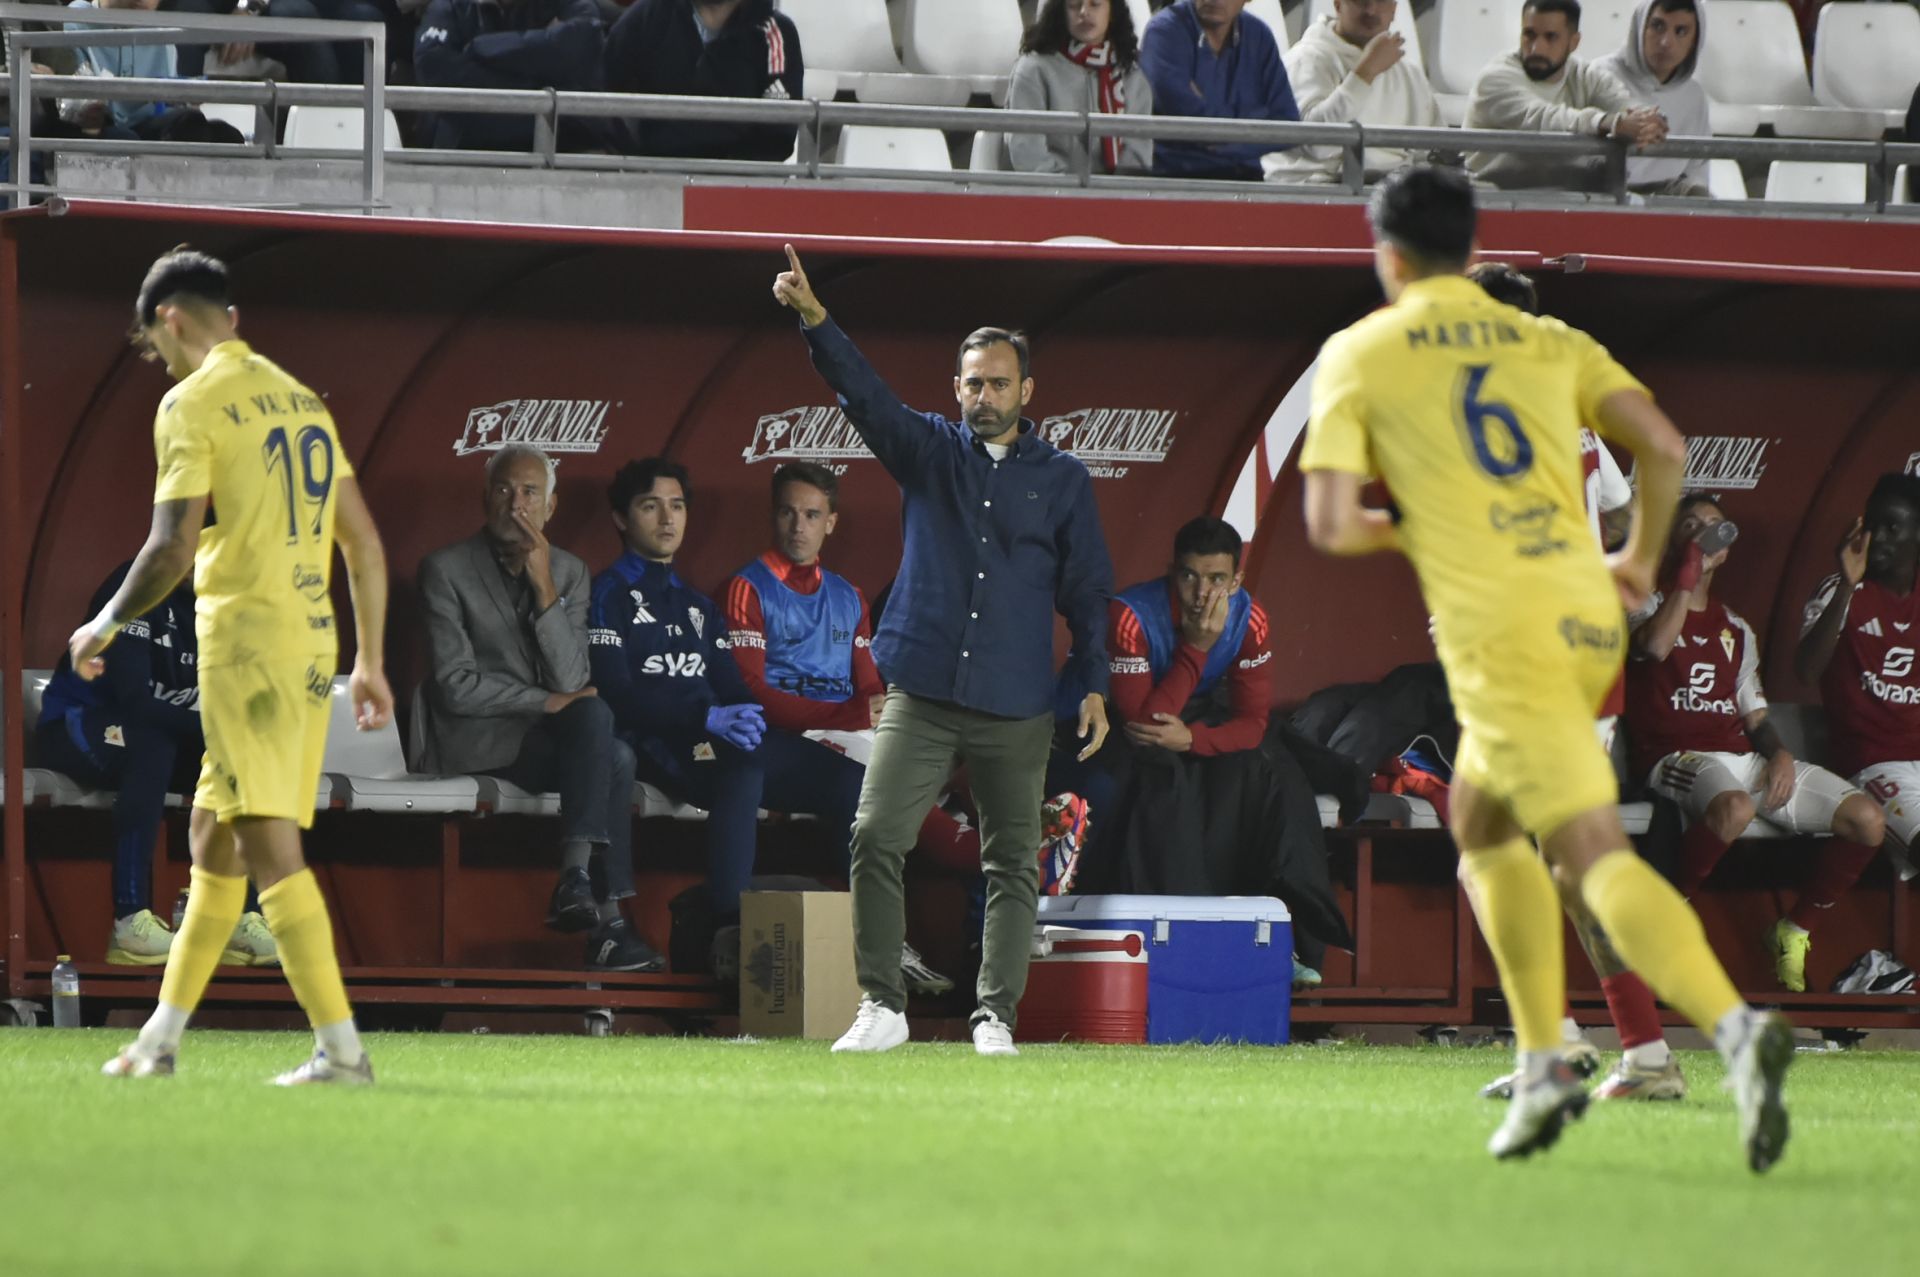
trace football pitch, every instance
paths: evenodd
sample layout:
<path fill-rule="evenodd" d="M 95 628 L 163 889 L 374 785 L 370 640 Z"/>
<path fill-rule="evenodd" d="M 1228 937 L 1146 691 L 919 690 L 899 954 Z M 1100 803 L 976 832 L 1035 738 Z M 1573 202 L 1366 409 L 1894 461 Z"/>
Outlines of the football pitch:
<path fill-rule="evenodd" d="M 1246 1274 L 1279 1273 L 1914 1273 L 1912 1194 L 1920 1147 L 1920 1053 L 1801 1054 L 1788 1082 L 1795 1131 L 1785 1161 L 1764 1178 L 1745 1170 L 1717 1058 L 1684 1053 L 1692 1098 L 1673 1105 L 1598 1105 L 1547 1155 L 1498 1165 L 1482 1149 L 1502 1110 L 1474 1094 L 1509 1058 L 1494 1048 L 1315 1045 L 1284 1049 L 1028 1047 L 1018 1060 L 979 1060 L 966 1045 L 913 1045 L 879 1057 L 829 1057 L 825 1044 L 678 1039 L 371 1034 L 377 1088 L 276 1090 L 262 1080 L 304 1058 L 310 1039 L 290 1033 L 190 1033 L 176 1078 L 109 1081 L 96 1070 L 127 1032 L 0 1029 L 0 1273 L 10 1277 L 115 1274 L 756 1274 Z"/>

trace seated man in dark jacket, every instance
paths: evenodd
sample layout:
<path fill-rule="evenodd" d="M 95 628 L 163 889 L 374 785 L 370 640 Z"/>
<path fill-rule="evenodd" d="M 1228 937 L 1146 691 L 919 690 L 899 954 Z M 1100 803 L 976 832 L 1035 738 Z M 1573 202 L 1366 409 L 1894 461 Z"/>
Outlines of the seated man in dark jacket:
<path fill-rule="evenodd" d="M 772 0 L 635 0 L 609 33 L 606 51 L 606 87 L 617 92 L 786 100 L 803 98 L 803 69 L 798 31 L 791 19 L 774 11 Z M 783 162 L 793 150 L 796 128 L 784 125 L 634 119 L 617 122 L 618 147 L 631 154 Z"/>
<path fill-rule="evenodd" d="M 605 39 L 599 8 L 593 0 L 434 0 L 421 20 L 414 58 L 416 77 L 423 87 L 596 91 L 603 87 L 602 70 Z M 430 145 L 439 148 L 515 150 L 532 149 L 534 122 L 524 115 L 441 114 L 435 118 Z M 559 142 L 564 149 L 581 149 L 596 145 L 601 133 L 595 121 L 563 120 Z"/>

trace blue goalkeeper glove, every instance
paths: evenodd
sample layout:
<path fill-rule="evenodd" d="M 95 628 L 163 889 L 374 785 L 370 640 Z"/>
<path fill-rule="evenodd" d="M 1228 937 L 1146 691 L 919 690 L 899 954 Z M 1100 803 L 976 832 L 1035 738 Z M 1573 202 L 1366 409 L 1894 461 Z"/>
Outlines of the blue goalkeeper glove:
<path fill-rule="evenodd" d="M 707 711 L 706 729 L 709 734 L 743 751 L 753 751 L 760 744 L 765 732 L 764 710 L 760 705 L 751 703 L 726 706 L 714 706 Z"/>

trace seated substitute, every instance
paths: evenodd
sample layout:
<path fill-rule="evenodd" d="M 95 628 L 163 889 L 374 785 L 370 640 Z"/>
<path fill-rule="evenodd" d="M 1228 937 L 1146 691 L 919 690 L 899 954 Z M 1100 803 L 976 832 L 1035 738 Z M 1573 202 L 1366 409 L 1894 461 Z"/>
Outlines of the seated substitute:
<path fill-rule="evenodd" d="M 115 920 L 105 961 L 122 965 L 163 966 L 171 950 L 173 931 L 151 908 L 151 865 L 168 792 L 193 793 L 205 748 L 199 713 L 195 597 L 190 577 L 156 608 L 126 625 L 106 657 L 103 677 L 81 680 L 64 652 L 44 692 L 35 740 L 42 763 L 87 785 L 116 791 L 113 813 L 115 847 L 112 883 Z M 251 898 L 220 960 L 227 965 L 277 966 L 279 952 L 255 900 Z M 95 617 L 116 596 L 132 562 L 118 566 L 95 593 L 86 615 Z"/>
<path fill-rule="evenodd" d="M 1728 555 L 1732 537 L 1712 530 L 1727 520 L 1714 498 L 1698 494 L 1682 499 L 1673 534 L 1669 581 L 1635 617 L 1628 662 L 1627 720 L 1633 770 L 1654 790 L 1678 804 L 1690 824 L 1682 840 L 1676 886 L 1689 897 L 1699 888 L 1732 842 L 1744 834 L 1757 815 L 1790 833 L 1835 835 L 1814 854 L 1799 899 L 1764 936 L 1781 986 L 1803 992 L 1811 932 L 1820 911 L 1831 907 L 1869 864 L 1884 835 L 1885 821 L 1877 804 L 1833 772 L 1792 757 L 1771 721 L 1758 675 L 1759 655 L 1754 631 L 1742 617 L 1712 597 L 1713 581 Z"/>
<path fill-rule="evenodd" d="M 1821 685 L 1831 753 L 1838 770 L 1881 806 L 1887 826 L 1886 847 L 1904 881 L 1915 878 L 1920 851 L 1920 669 L 1916 669 L 1916 647 L 1920 647 L 1920 475 L 1885 474 L 1875 483 L 1863 516 L 1850 527 L 1837 552 L 1840 571 L 1821 583 L 1807 605 L 1796 667 L 1801 679 Z"/>
<path fill-rule="evenodd" d="M 420 567 L 419 586 L 430 649 L 431 672 L 416 706 L 413 728 L 419 765 L 426 772 L 491 774 L 528 790 L 561 794 L 562 870 L 552 896 L 546 925 L 561 932 L 590 931 L 587 966 L 618 971 L 658 971 L 665 960 L 634 934 L 618 903 L 634 894 L 632 849 L 633 755 L 614 733 L 614 715 L 590 683 L 587 644 L 588 573 L 582 559 L 551 545 L 542 532 L 556 508 L 554 464 L 539 449 L 511 444 L 488 458 L 483 499 L 485 525 L 480 533 L 428 555 Z"/>
<path fill-rule="evenodd" d="M 724 604 L 731 652 L 745 683 L 764 710 L 771 736 L 819 731 L 862 732 L 877 724 L 886 693 L 871 652 L 870 615 L 862 591 L 820 563 L 821 551 L 837 526 L 838 477 L 815 463 L 797 462 L 778 467 L 772 478 L 773 529 L 776 545 L 736 574 L 726 587 Z M 946 866 L 979 873 L 979 833 L 937 806 L 929 812 L 917 850 Z M 902 952 L 903 977 L 910 993 L 933 994 L 951 990 L 952 981 L 929 968 L 909 945 Z"/>
<path fill-rule="evenodd" d="M 1626 87 L 1602 69 L 1574 55 L 1580 44 L 1578 0 L 1528 0 L 1521 11 L 1522 25 L 1518 52 L 1502 55 L 1483 71 L 1473 88 L 1465 121 L 1466 128 L 1624 138 L 1640 146 L 1655 143 L 1666 137 L 1666 121 L 1654 107 L 1636 107 Z M 1477 180 L 1501 188 L 1543 188 L 1585 193 L 1602 189 L 1605 174 L 1604 157 L 1486 151 L 1468 154 L 1468 168 Z"/>

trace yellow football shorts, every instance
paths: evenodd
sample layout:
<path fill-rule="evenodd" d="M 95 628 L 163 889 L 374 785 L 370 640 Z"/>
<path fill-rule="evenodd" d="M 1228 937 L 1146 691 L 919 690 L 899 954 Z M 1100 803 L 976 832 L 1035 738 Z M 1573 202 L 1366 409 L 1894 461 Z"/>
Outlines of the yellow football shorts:
<path fill-rule="evenodd" d="M 200 668 L 200 708 L 206 748 L 193 806 L 210 809 L 222 823 L 243 817 L 293 819 L 303 829 L 311 826 L 327 737 L 334 657 L 321 655 Z"/>
<path fill-rule="evenodd" d="M 1449 686 L 1462 734 L 1454 773 L 1507 805 L 1518 823 L 1531 835 L 1546 836 L 1580 813 L 1618 803 L 1618 787 L 1612 761 L 1596 739 L 1595 715 L 1620 671 L 1626 636 L 1624 618 L 1616 608 L 1588 608 L 1534 615 L 1499 634 L 1482 637 L 1447 663 Z"/>

